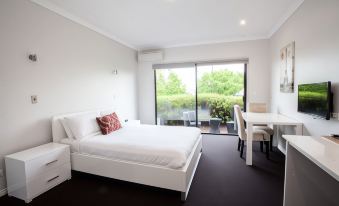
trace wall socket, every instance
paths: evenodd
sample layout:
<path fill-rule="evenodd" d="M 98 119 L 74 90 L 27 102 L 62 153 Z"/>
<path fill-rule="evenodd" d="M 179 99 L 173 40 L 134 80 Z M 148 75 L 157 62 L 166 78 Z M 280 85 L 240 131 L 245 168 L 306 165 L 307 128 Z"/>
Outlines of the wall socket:
<path fill-rule="evenodd" d="M 331 113 L 331 118 L 334 119 L 338 120 L 339 118 L 339 113 Z"/>
<path fill-rule="evenodd" d="M 37 95 L 32 95 L 31 98 L 31 103 L 33 104 L 37 104 L 38 103 L 38 99 Z"/>

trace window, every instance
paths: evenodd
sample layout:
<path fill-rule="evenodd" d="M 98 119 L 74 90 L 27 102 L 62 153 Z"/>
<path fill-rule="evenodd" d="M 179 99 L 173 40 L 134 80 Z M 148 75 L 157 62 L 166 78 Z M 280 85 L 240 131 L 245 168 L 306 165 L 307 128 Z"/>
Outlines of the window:
<path fill-rule="evenodd" d="M 158 65 L 153 66 L 155 70 L 156 106 L 156 121 L 158 125 L 192 126 L 201 128 L 202 133 L 219 134 L 236 134 L 236 128 L 233 110 L 233 107 L 236 103 L 244 108 L 246 100 L 246 72 L 247 64 L 242 62 L 240 63 L 198 63 Z"/>

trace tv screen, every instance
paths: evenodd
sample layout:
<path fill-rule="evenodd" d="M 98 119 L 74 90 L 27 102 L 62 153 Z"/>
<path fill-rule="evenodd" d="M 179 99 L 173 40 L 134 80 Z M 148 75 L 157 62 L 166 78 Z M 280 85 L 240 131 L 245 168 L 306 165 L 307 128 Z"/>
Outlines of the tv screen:
<path fill-rule="evenodd" d="M 331 109 L 332 105 L 331 104 L 331 82 L 322 82 L 324 83 L 303 84 L 299 85 L 298 88 L 298 111 L 300 112 L 309 114 L 317 116 L 326 119 L 330 119 Z"/>

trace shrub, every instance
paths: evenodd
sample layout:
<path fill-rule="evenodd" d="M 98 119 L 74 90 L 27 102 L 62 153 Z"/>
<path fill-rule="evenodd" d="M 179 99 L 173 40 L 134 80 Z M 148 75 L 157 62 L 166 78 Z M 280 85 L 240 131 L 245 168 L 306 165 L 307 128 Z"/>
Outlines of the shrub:
<path fill-rule="evenodd" d="M 242 96 L 227 96 L 219 94 L 207 93 L 199 94 L 198 103 L 198 109 L 209 109 L 209 113 L 211 117 L 216 117 L 221 118 L 224 124 L 232 118 L 233 105 L 237 104 L 243 106 Z M 195 96 L 188 94 L 179 94 L 177 95 L 165 95 L 157 97 L 157 111 L 161 118 L 166 119 L 181 119 L 183 111 L 195 110 Z"/>
<path fill-rule="evenodd" d="M 195 98 L 193 95 L 187 94 L 180 94 L 176 95 L 168 95 L 158 96 L 157 99 L 157 111 L 161 118 L 166 119 L 181 119 L 183 111 L 192 110 L 196 109 L 195 108 Z"/>
<path fill-rule="evenodd" d="M 243 105 L 243 101 L 241 96 L 225 96 L 225 98 L 213 100 L 211 101 L 209 109 L 210 109 L 210 113 L 211 117 L 217 117 L 222 119 L 222 123 L 227 123 L 225 122 L 229 121 L 233 119 L 234 112 L 233 114 L 233 106 L 236 104 L 242 107 Z"/>

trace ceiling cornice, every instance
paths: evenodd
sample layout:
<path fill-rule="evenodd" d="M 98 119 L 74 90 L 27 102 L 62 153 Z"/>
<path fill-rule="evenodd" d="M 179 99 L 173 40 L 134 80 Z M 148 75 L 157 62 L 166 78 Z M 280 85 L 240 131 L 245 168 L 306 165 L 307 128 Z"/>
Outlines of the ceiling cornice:
<path fill-rule="evenodd" d="M 197 46 L 202 45 L 200 46 L 214 44 L 231 43 L 242 42 L 249 41 L 262 40 L 266 40 L 270 38 L 266 36 L 249 36 L 251 37 L 235 38 L 230 38 L 222 40 L 210 41 L 201 41 L 196 43 L 180 44 L 168 46 L 162 47 L 162 49 L 173 48 L 182 47 Z"/>
<path fill-rule="evenodd" d="M 296 11 L 302 4 L 305 0 L 299 0 L 291 6 L 289 8 L 276 24 L 273 27 L 266 36 L 252 36 L 236 38 L 231 38 L 220 40 L 195 42 L 197 43 L 180 44 L 161 47 L 164 48 L 185 47 L 212 44 L 225 43 L 236 42 L 256 40 L 270 39 L 280 28 Z M 138 48 L 126 42 L 103 30 L 83 19 L 77 16 L 72 14 L 64 9 L 61 8 L 47 1 L 41 0 L 29 0 L 35 3 L 72 21 L 79 24 L 84 26 L 91 30 L 92 30 L 121 44 L 132 49 L 139 51 L 144 48 Z"/>
<path fill-rule="evenodd" d="M 289 7 L 289 8 L 285 13 L 273 27 L 270 31 L 267 36 L 267 38 L 271 38 L 281 27 L 297 10 L 302 4 L 305 1 L 303 0 L 299 0 Z"/>
<path fill-rule="evenodd" d="M 49 1 L 39 0 L 29 0 L 32 2 L 50 10 L 72 21 L 88 28 L 89 29 L 94 31 L 117 42 L 125 46 L 135 50 L 139 50 L 137 48 L 114 36 L 92 24 L 75 15 L 74 15 L 59 7 L 54 4 L 47 2 Z"/>

